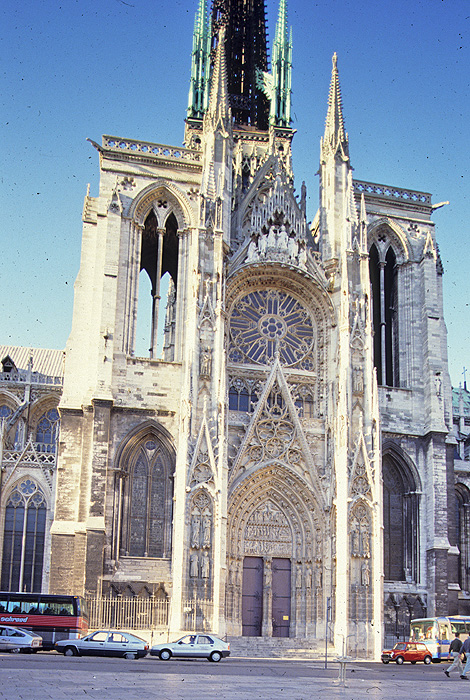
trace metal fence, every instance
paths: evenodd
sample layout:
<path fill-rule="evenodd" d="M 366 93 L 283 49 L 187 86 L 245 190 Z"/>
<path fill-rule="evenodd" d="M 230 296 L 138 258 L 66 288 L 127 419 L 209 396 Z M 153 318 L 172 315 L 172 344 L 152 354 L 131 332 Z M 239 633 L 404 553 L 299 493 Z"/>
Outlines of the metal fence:
<path fill-rule="evenodd" d="M 104 628 L 143 630 L 149 630 L 168 627 L 170 600 L 133 597 L 111 598 L 90 596 L 86 598 L 89 615 L 89 627 L 93 629 Z"/>
<path fill-rule="evenodd" d="M 190 631 L 211 631 L 213 619 L 213 605 L 211 600 L 194 598 L 183 601 L 183 629 Z"/>

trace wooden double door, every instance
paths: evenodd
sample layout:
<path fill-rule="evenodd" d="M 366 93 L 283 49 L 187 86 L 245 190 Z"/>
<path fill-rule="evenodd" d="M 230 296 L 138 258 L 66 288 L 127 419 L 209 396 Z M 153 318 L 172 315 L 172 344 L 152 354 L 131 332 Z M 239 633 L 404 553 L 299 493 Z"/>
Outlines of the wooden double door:
<path fill-rule="evenodd" d="M 275 637 L 289 637 L 291 610 L 291 560 L 283 558 L 272 558 L 269 576 L 265 576 L 265 569 L 263 557 L 245 557 L 243 564 L 242 617 L 242 635 L 247 636 L 262 636 L 267 633 Z M 265 577 L 269 584 L 265 582 Z"/>

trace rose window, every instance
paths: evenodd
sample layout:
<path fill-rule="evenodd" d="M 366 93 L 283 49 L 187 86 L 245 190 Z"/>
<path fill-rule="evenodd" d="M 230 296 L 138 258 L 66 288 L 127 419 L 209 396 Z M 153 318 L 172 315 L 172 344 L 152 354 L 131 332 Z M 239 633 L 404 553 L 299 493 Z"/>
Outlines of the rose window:
<path fill-rule="evenodd" d="M 315 328 L 312 316 L 308 310 L 300 301 L 285 293 L 277 290 L 261 290 L 251 292 L 236 303 L 230 316 L 230 345 L 229 358 L 232 362 L 243 363 L 270 364 L 278 352 L 281 363 L 288 366 L 295 366 L 310 371 L 314 369 L 313 355 Z"/>

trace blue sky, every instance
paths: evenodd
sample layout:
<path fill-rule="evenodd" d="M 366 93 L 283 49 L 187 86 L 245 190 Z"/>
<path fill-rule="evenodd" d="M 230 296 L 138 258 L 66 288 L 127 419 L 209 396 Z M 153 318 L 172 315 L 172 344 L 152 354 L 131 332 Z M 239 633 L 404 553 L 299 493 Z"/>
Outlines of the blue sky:
<path fill-rule="evenodd" d="M 1 242 L 0 270 L 1 342 L 7 344 L 64 348 L 71 326 L 74 281 L 80 261 L 81 213 L 87 182 L 94 196 L 98 191 L 98 155 L 85 138 L 100 141 L 102 133 L 176 145 L 182 143 L 190 70 L 190 57 L 196 0 L 165 2 L 158 0 L 37 0 L 27 3 L 5 3 L 0 15 L 2 122 L 0 147 L 3 154 L 0 195 Z M 470 7 L 468 0 L 362 0 L 288 0 L 289 23 L 293 26 L 293 62 L 294 168 L 298 190 L 303 179 L 308 185 L 308 216 L 312 219 L 317 208 L 319 140 L 323 132 L 333 52 L 337 51 L 346 127 L 349 134 L 351 158 L 357 179 L 431 192 L 435 203 L 449 199 L 450 205 L 434 212 L 438 241 L 445 270 L 444 289 L 452 384 L 458 385 L 464 364 L 470 366 L 470 280 L 467 242 L 469 231 L 469 45 Z M 267 0 L 269 36 L 273 38 L 278 3 Z"/>

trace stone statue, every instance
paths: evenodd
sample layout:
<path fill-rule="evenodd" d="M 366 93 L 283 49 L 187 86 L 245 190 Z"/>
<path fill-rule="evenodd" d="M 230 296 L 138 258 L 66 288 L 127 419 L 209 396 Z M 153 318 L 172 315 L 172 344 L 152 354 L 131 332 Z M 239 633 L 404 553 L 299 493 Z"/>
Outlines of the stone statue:
<path fill-rule="evenodd" d="M 211 349 L 207 347 L 202 350 L 200 358 L 200 377 L 210 377 L 211 373 Z"/>
<path fill-rule="evenodd" d="M 267 249 L 268 251 L 272 251 L 276 250 L 276 234 L 275 230 L 273 226 L 271 226 L 269 232 L 267 240 Z"/>
<path fill-rule="evenodd" d="M 288 256 L 291 261 L 295 261 L 296 258 L 298 253 L 298 245 L 296 240 L 293 236 L 288 239 L 287 250 Z"/>
<path fill-rule="evenodd" d="M 351 534 L 351 556 L 360 556 L 359 545 L 359 533 L 357 523 L 355 522 L 352 527 Z"/>
<path fill-rule="evenodd" d="M 211 519 L 209 515 L 205 515 L 203 519 L 203 545 L 202 543 L 203 548 L 210 548 L 211 542 Z"/>
<path fill-rule="evenodd" d="M 368 562 L 364 562 L 361 568 L 361 582 L 362 586 L 367 587 L 371 586 L 370 585 L 370 568 Z"/>
<path fill-rule="evenodd" d="M 262 234 L 259 236 L 258 245 L 258 249 L 260 257 L 265 257 L 266 253 L 268 238 L 266 235 Z"/>
<path fill-rule="evenodd" d="M 200 519 L 198 515 L 193 516 L 191 529 L 191 547 L 197 549 L 199 548 L 200 542 Z"/>
<path fill-rule="evenodd" d="M 194 552 L 194 553 L 191 554 L 190 561 L 190 577 L 195 578 L 197 578 L 199 573 L 199 569 L 198 554 Z"/>
<path fill-rule="evenodd" d="M 207 551 L 206 550 L 203 554 L 202 558 L 201 569 L 201 574 L 202 578 L 207 579 L 209 578 L 210 574 L 210 561 L 209 556 Z"/>
<path fill-rule="evenodd" d="M 362 394 L 364 389 L 363 372 L 362 367 L 354 367 L 353 374 L 353 389 L 354 393 L 358 393 Z"/>
<path fill-rule="evenodd" d="M 258 260 L 259 256 L 258 248 L 256 242 L 256 238 L 253 236 L 248 247 L 246 262 L 253 262 L 257 260 Z"/>
<path fill-rule="evenodd" d="M 296 576 L 296 581 L 295 586 L 296 584 L 296 589 L 301 589 L 302 587 L 302 567 L 300 566 L 297 567 Z"/>
<path fill-rule="evenodd" d="M 283 224 L 280 228 L 278 235 L 277 246 L 279 252 L 283 253 L 287 252 L 288 244 L 288 235 L 286 229 Z"/>
<path fill-rule="evenodd" d="M 370 556 L 370 536 L 369 532 L 366 531 L 361 533 L 362 545 L 362 553 L 363 557 L 369 558 Z"/>

